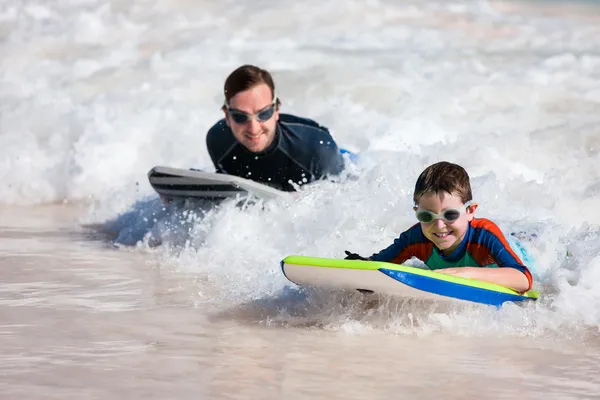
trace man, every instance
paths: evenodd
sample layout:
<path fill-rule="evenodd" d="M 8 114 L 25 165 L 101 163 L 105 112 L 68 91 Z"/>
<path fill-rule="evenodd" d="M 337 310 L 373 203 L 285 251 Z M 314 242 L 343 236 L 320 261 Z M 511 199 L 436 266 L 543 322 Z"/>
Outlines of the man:
<path fill-rule="evenodd" d="M 207 148 L 217 172 L 238 176 L 269 185 L 283 191 L 293 191 L 300 186 L 328 176 L 339 174 L 344 166 L 344 160 L 336 143 L 326 128 L 311 120 L 287 114 L 279 114 L 280 101 L 275 94 L 275 87 L 271 74 L 267 71 L 252 65 L 244 65 L 232 72 L 225 81 L 224 90 L 225 102 L 222 108 L 225 118 L 216 123 L 207 133 Z"/>

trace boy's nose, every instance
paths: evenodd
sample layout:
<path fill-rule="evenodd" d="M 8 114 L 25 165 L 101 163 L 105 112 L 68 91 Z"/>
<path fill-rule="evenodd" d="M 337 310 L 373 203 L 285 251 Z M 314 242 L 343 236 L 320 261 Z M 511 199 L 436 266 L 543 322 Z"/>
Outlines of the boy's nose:
<path fill-rule="evenodd" d="M 436 219 L 434 223 L 435 223 L 437 228 L 441 229 L 445 227 L 445 223 L 443 219 Z"/>

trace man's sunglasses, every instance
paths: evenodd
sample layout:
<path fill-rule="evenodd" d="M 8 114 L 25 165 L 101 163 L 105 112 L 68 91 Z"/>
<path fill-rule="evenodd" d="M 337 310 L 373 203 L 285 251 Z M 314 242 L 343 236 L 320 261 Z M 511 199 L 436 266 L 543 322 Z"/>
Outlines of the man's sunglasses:
<path fill-rule="evenodd" d="M 272 118 L 275 112 L 277 104 L 277 97 L 274 97 L 272 104 L 255 114 L 249 114 L 242 111 L 231 108 L 226 104 L 225 105 L 229 115 L 235 123 L 240 124 L 244 124 L 248 122 L 253 119 L 256 119 L 257 121 L 262 123 L 267 121 Z"/>
<path fill-rule="evenodd" d="M 441 219 L 448 223 L 452 223 L 458 220 L 463 211 L 467 209 L 471 205 L 472 201 L 469 201 L 459 208 L 452 208 L 444 210 L 442 213 L 438 214 L 431 212 L 433 211 L 418 209 L 415 210 L 417 219 L 422 223 L 428 224 L 432 222 L 437 219 Z"/>

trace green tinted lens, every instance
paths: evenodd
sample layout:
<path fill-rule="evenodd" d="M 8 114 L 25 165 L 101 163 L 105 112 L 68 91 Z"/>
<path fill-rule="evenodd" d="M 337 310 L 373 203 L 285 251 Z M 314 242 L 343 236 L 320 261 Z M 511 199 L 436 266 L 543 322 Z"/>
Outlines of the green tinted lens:
<path fill-rule="evenodd" d="M 450 210 L 446 210 L 443 214 L 443 218 L 448 221 L 451 222 L 456 221 L 460 216 L 460 211 L 455 209 L 448 209 Z"/>
<path fill-rule="evenodd" d="M 429 223 L 433 221 L 434 216 L 432 212 L 425 210 L 418 210 L 416 214 L 417 219 L 421 222 L 425 223 Z"/>

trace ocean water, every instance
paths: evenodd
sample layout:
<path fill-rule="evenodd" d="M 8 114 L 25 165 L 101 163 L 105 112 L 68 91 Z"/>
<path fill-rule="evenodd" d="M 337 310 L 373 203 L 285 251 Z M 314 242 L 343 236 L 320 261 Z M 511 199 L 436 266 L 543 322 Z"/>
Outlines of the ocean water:
<path fill-rule="evenodd" d="M 600 387 L 600 225 L 600 8 L 595 2 L 489 1 L 260 1 L 251 3 L 196 1 L 0 0 L 0 345 L 0 392 L 3 398 L 278 398 L 472 398 L 597 398 Z M 427 165 L 443 160 L 459 163 L 470 172 L 478 216 L 494 220 L 507 234 L 524 232 L 535 240 L 523 242 L 535 262 L 536 287 L 544 292 L 536 304 L 504 306 L 499 310 L 476 306 L 443 307 L 406 300 L 296 288 L 281 275 L 278 261 L 290 254 L 341 257 L 346 249 L 366 255 L 382 249 L 414 222 L 411 200 L 416 177 Z M 313 118 L 328 127 L 339 145 L 361 155 L 344 176 L 304 187 L 292 202 L 225 203 L 215 209 L 163 207 L 148 183 L 146 173 L 155 165 L 212 170 L 204 133 L 221 117 L 222 83 L 231 70 L 248 62 L 272 71 L 285 112 Z"/>

